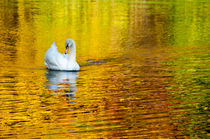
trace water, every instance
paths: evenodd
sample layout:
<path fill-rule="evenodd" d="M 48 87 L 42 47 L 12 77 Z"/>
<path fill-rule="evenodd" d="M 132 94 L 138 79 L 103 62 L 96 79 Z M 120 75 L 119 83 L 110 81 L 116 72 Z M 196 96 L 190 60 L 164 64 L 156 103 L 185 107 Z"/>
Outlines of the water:
<path fill-rule="evenodd" d="M 209 74 L 210 34 L 209 9 L 210 3 L 206 0 L 184 1 L 134 0 L 97 0 L 73 0 L 69 1 L 63 0 L 50 1 L 46 0 L 32 0 L 28 1 L 16 0 L 0 1 L 0 112 L 0 138 L 121 138 L 209 138 Z M 59 52 L 64 53 L 64 44 L 67 37 L 75 40 L 77 48 L 77 60 L 81 67 L 81 72 L 64 72 L 48 71 L 44 65 L 44 55 L 54 40 L 59 47 Z"/>

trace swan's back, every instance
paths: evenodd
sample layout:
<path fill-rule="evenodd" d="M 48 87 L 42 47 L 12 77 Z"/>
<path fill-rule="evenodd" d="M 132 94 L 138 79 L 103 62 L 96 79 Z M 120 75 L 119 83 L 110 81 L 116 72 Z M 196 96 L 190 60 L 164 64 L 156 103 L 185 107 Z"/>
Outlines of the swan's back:
<path fill-rule="evenodd" d="M 67 59 L 63 57 L 63 55 L 58 52 L 55 42 L 50 46 L 52 47 L 48 49 L 45 55 L 45 65 L 46 65 L 48 69 L 57 70 L 62 70 L 66 68 Z"/>

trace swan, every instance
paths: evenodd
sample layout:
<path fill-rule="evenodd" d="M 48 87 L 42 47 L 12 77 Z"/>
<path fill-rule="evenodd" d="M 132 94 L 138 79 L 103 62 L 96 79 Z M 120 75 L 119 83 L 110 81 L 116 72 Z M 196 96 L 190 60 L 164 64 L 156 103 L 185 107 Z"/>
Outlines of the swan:
<path fill-rule="evenodd" d="M 48 69 L 53 70 L 70 71 L 79 71 L 80 69 L 80 67 L 76 61 L 76 46 L 74 40 L 70 39 L 67 39 L 65 43 L 66 51 L 65 49 L 65 54 L 62 54 L 58 52 L 57 47 L 54 41 L 53 44 L 52 42 L 51 48 L 48 49 L 45 55 L 45 60 L 44 64 L 46 65 Z M 69 54 L 67 54 L 69 49 Z"/>

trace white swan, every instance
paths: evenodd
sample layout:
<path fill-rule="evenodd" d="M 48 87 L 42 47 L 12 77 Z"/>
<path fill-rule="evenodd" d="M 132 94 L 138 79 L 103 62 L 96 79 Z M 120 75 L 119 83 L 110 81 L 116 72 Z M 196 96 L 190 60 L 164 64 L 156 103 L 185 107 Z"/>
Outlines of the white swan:
<path fill-rule="evenodd" d="M 80 67 L 76 61 L 76 47 L 75 42 L 71 39 L 67 39 L 65 43 L 66 50 L 64 55 L 58 52 L 57 47 L 54 41 L 52 45 L 51 44 L 51 48 L 49 48 L 45 55 L 45 63 L 44 63 L 47 67 L 48 69 L 53 70 L 57 70 L 72 71 L 76 71 L 80 70 Z M 70 50 L 69 54 L 67 54 L 69 48 Z"/>

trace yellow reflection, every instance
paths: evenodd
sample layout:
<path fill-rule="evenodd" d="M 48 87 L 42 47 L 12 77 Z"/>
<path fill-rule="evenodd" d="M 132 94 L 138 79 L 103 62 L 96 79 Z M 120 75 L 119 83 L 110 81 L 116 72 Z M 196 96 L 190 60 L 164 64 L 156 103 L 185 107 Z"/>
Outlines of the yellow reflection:
<path fill-rule="evenodd" d="M 39 1 L 12 0 L 3 2 L 3 6 L 0 5 L 0 77 L 1 84 L 0 89 L 0 130 L 0 137 L 28 138 L 33 137 L 61 137 L 72 137 L 79 138 L 90 137 L 94 138 L 105 137 L 147 137 L 156 136 L 156 132 L 163 134 L 166 138 L 179 133 L 178 125 L 181 123 L 171 124 L 171 115 L 176 116 L 176 114 L 171 114 L 169 106 L 176 104 L 169 99 L 164 99 L 171 95 L 165 89 L 174 78 L 166 75 L 160 72 L 174 70 L 163 63 L 169 59 L 176 60 L 165 54 L 172 49 L 166 48 L 174 45 L 181 46 L 187 39 L 190 45 L 197 45 L 196 41 L 205 43 L 206 37 L 206 31 L 209 25 L 205 17 L 207 7 L 202 11 L 203 17 L 197 16 L 200 8 L 193 5 L 193 19 L 191 16 L 191 12 L 187 13 L 186 22 L 181 22 L 184 17 L 180 17 L 185 10 L 182 4 L 151 1 L 117 1 L 67 0 Z M 67 38 L 71 38 L 75 40 L 77 47 L 77 58 L 82 70 L 80 73 L 66 73 L 50 72 L 45 69 L 44 62 L 44 57 L 45 53 L 54 40 L 57 44 L 60 52 L 64 53 L 64 43 Z M 191 25 L 186 34 L 182 32 L 187 25 Z M 182 116 L 174 119 L 182 119 Z M 200 28 L 204 25 L 204 29 Z"/>

